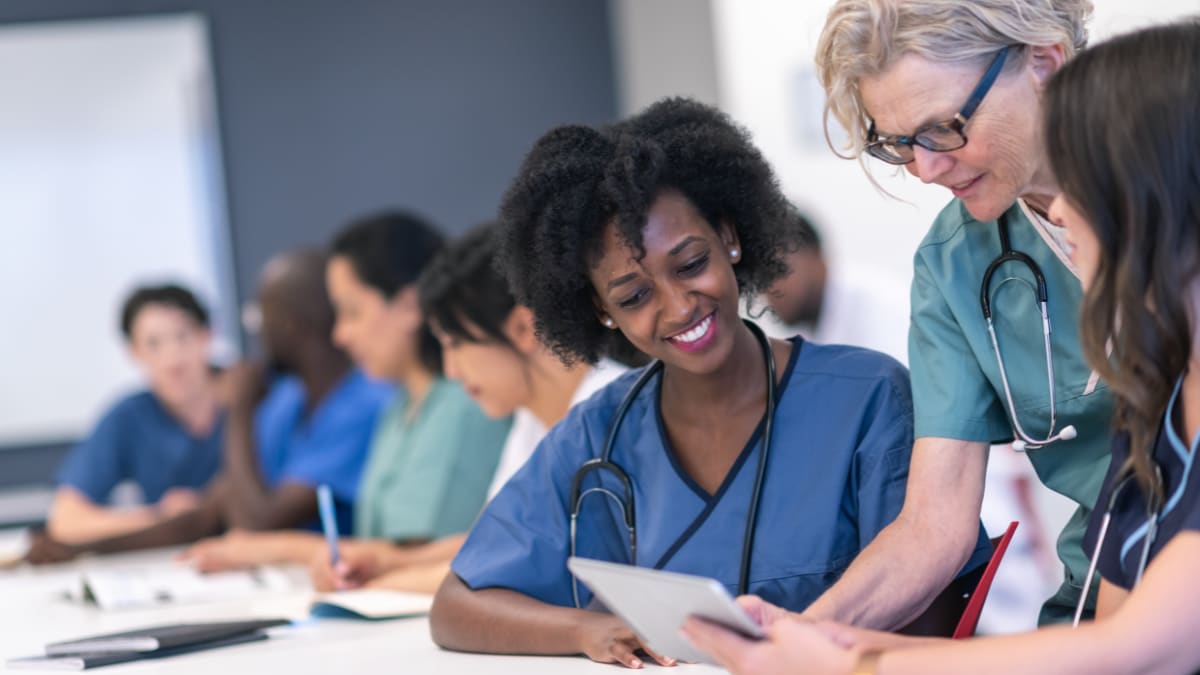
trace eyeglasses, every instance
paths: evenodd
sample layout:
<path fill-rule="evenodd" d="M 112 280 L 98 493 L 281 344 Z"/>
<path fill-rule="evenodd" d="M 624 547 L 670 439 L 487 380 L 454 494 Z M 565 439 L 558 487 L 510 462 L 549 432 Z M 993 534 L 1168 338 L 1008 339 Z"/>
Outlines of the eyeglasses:
<path fill-rule="evenodd" d="M 1010 47 L 1006 46 L 997 53 L 961 109 L 952 119 L 933 123 L 923 127 L 910 136 L 878 136 L 873 120 L 867 134 L 866 152 L 876 158 L 893 165 L 903 165 L 915 160 L 915 145 L 934 152 L 947 152 L 963 148 L 969 141 L 963 130 L 999 75 Z"/>

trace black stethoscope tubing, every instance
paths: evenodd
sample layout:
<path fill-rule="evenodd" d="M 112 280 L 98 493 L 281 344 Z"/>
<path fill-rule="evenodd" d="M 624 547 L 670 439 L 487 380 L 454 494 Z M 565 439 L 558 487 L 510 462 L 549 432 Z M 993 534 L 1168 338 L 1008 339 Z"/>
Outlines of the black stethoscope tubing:
<path fill-rule="evenodd" d="M 646 367 L 622 400 L 609 427 L 600 457 L 589 460 L 580 466 L 573 478 L 570 499 L 572 507 L 569 518 L 570 555 L 575 555 L 577 523 L 582 499 L 592 492 L 603 494 L 619 504 L 630 541 L 631 564 L 636 565 L 637 535 L 632 481 L 626 471 L 611 458 L 617 435 L 631 405 L 650 380 L 663 370 L 663 363 L 657 360 Z M 776 368 L 774 356 L 769 340 L 763 331 L 752 322 L 744 320 L 745 324 L 753 333 L 763 352 L 767 382 L 767 397 L 758 463 L 744 532 L 738 584 L 738 595 L 748 592 L 751 554 L 753 547 L 755 526 L 762 494 L 766 465 L 772 437 L 777 397 Z M 612 472 L 621 484 L 625 496 L 623 500 L 610 490 L 604 487 L 582 488 L 583 481 L 591 472 Z M 580 605 L 573 577 L 573 589 L 576 607 Z"/>

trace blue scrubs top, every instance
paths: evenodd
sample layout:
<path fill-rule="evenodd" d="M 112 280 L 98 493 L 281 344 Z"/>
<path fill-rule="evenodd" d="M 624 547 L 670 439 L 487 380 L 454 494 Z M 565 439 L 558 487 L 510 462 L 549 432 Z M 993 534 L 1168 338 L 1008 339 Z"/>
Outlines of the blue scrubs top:
<path fill-rule="evenodd" d="M 301 380 L 294 376 L 286 376 L 276 381 L 255 414 L 255 436 L 260 468 L 264 482 L 272 489 L 287 482 L 313 487 L 328 483 L 335 499 L 339 531 L 349 533 L 353 523 L 353 505 L 357 498 L 359 483 L 377 416 L 395 394 L 394 386 L 369 381 L 360 371 L 351 371 L 326 395 L 309 415 L 305 417 L 305 391 Z M 311 529 L 320 529 L 319 522 L 315 520 L 307 526 Z"/>
<path fill-rule="evenodd" d="M 97 504 L 108 503 L 113 487 L 127 480 L 135 482 L 140 488 L 145 502 L 158 502 L 166 491 L 174 487 L 198 489 L 206 485 L 219 469 L 224 431 L 224 414 L 220 417 L 209 433 L 201 437 L 194 436 L 174 418 L 152 392 L 144 391 L 126 397 L 110 409 L 87 438 L 74 447 L 58 471 L 55 483 L 75 488 Z"/>
<path fill-rule="evenodd" d="M 890 357 L 859 348 L 802 343 L 797 337 L 779 387 L 773 442 L 768 458 L 750 571 L 750 592 L 792 610 L 802 610 L 839 578 L 853 559 L 902 509 L 912 441 L 912 405 L 907 371 Z M 571 578 L 565 564 L 569 549 L 568 518 L 571 481 L 582 462 L 600 456 L 615 410 L 640 373 L 631 371 L 574 408 L 544 439 L 534 454 L 486 508 L 451 567 L 470 588 L 505 587 L 554 605 L 573 606 Z M 661 378 L 654 379 L 632 402 L 611 456 L 630 475 L 636 500 L 637 565 L 708 576 L 736 592 L 747 513 L 760 450 L 760 424 L 715 495 L 706 494 L 678 465 L 665 433 L 659 405 Z M 593 494 L 585 501 L 578 522 L 578 556 L 630 563 L 629 537 L 611 500 Z M 624 493 L 616 478 L 591 473 L 584 489 L 600 482 L 619 495 Z M 592 595 L 580 584 L 581 604 L 586 606 Z"/>
<path fill-rule="evenodd" d="M 1153 560 L 1177 533 L 1187 530 L 1200 530 L 1200 475 L 1192 471 L 1193 461 L 1200 446 L 1200 436 L 1185 445 L 1176 428 L 1174 410 L 1180 389 L 1178 384 L 1170 401 L 1164 424 L 1153 450 L 1153 457 L 1162 472 L 1165 502 L 1159 513 L 1157 531 L 1150 548 L 1149 561 Z M 1136 578 L 1148 522 L 1146 493 L 1135 480 L 1131 480 L 1118 493 L 1097 568 L 1103 578 L 1124 589 L 1132 589 Z M 1130 437 L 1126 432 L 1116 435 L 1113 443 L 1112 460 L 1096 508 L 1092 514 L 1084 540 L 1085 555 L 1093 553 L 1103 515 L 1111 500 L 1115 487 L 1125 475 L 1120 471 L 1130 456 Z"/>

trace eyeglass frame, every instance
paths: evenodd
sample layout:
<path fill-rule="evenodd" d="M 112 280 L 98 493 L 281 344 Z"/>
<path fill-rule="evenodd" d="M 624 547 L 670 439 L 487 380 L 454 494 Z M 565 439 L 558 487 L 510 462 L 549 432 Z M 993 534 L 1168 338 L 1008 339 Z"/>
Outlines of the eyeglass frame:
<path fill-rule="evenodd" d="M 965 133 L 965 126 L 976 111 L 1000 74 L 1012 45 L 1008 45 L 998 51 L 959 112 L 950 119 L 927 124 L 908 136 L 896 136 L 882 137 L 876 132 L 874 119 L 872 120 L 867 133 L 867 143 L 863 151 L 883 162 L 897 166 L 905 165 L 915 161 L 915 153 L 907 160 L 897 162 L 873 152 L 872 148 L 880 148 L 884 145 L 905 146 L 912 148 L 918 146 L 933 152 L 950 152 L 966 146 L 969 140 Z M 962 144 L 951 148 L 935 148 L 921 142 L 920 137 L 923 133 L 939 127 L 952 131 L 960 137 Z"/>

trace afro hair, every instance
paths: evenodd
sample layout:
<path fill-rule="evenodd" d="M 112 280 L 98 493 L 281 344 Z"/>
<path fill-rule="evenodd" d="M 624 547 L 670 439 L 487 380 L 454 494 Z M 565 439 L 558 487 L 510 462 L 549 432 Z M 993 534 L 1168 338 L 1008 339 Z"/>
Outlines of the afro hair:
<path fill-rule="evenodd" d="M 751 143 L 748 133 L 715 108 L 681 97 L 659 101 L 637 115 L 606 128 L 564 126 L 553 129 L 536 142 L 504 198 L 500 210 L 500 250 L 496 261 L 519 302 L 532 308 L 539 337 L 566 363 L 595 363 L 601 356 L 636 351 L 620 332 L 604 328 L 599 321 L 589 271 L 601 255 L 605 228 L 616 226 L 620 237 L 635 251 L 644 256 L 642 233 L 651 205 L 663 191 L 676 191 L 686 197 L 714 228 L 725 221 L 735 229 L 744 255 L 734 270 L 742 295 L 758 295 L 787 272 L 785 255 L 799 244 L 787 202 L 768 163 Z"/>

